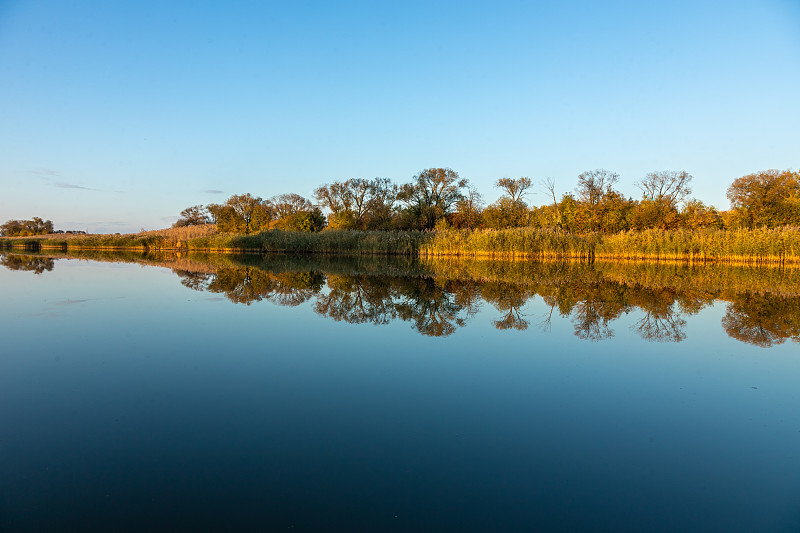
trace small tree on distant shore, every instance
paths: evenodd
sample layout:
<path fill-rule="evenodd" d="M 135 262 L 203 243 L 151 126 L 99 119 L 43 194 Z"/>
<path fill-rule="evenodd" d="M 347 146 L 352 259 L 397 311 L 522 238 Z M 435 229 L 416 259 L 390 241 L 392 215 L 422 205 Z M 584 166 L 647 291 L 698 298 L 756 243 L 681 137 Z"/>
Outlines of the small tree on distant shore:
<path fill-rule="evenodd" d="M 173 224 L 174 228 L 196 225 L 203 225 L 212 223 L 212 219 L 207 207 L 200 205 L 196 205 L 187 208 L 181 211 L 181 218 Z"/>
<path fill-rule="evenodd" d="M 0 226 L 0 235 L 5 236 L 26 236 L 50 234 L 54 232 L 54 227 L 52 221 L 48 220 L 44 220 L 38 217 L 28 220 L 10 220 Z"/>

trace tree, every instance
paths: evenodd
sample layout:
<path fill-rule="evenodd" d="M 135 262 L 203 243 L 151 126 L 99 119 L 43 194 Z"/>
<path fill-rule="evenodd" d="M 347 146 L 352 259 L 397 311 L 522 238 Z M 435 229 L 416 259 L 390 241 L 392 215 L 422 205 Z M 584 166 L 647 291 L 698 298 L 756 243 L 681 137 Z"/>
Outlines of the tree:
<path fill-rule="evenodd" d="M 210 224 L 212 220 L 211 216 L 207 208 L 201 205 L 196 205 L 187 208 L 180 212 L 181 218 L 173 224 L 173 227 L 179 227 Z"/>
<path fill-rule="evenodd" d="M 586 230 L 600 231 L 603 227 L 603 214 L 604 209 L 603 202 L 614 193 L 613 186 L 619 179 L 619 174 L 602 169 L 583 172 L 578 177 L 578 186 L 576 190 L 580 202 L 576 215 L 579 229 Z"/>
<path fill-rule="evenodd" d="M 708 227 L 715 227 L 719 228 L 723 225 L 720 215 L 713 206 L 708 206 L 699 200 L 693 199 L 686 202 L 685 206 L 681 212 L 682 226 L 691 229 L 696 229 Z"/>
<path fill-rule="evenodd" d="M 456 204 L 456 211 L 452 218 L 454 227 L 459 228 L 463 228 L 474 229 L 480 226 L 482 221 L 482 215 L 483 199 L 479 192 L 474 188 L 469 188 L 467 194 L 462 197 Z"/>
<path fill-rule="evenodd" d="M 640 226 L 646 221 L 645 227 L 658 227 L 664 229 L 669 229 L 679 224 L 678 208 L 691 192 L 690 182 L 694 178 L 685 171 L 660 171 L 649 173 L 640 181 L 635 184 L 643 191 L 643 200 L 638 208 L 637 219 Z"/>
<path fill-rule="evenodd" d="M 555 187 L 555 183 L 553 179 L 548 177 L 542 181 L 542 185 L 545 190 L 549 193 L 553 200 L 553 206 L 555 213 L 554 225 L 560 228 L 562 225 L 560 208 L 556 198 Z"/>
<path fill-rule="evenodd" d="M 644 199 L 645 198 L 663 205 L 668 208 L 673 209 L 677 209 L 680 203 L 684 201 L 691 193 L 690 181 L 694 178 L 685 171 L 660 171 L 649 173 L 640 181 L 636 184 L 643 192 Z"/>
<path fill-rule="evenodd" d="M 314 207 L 310 200 L 296 193 L 292 193 L 288 194 L 284 194 L 274 197 L 270 201 L 270 203 L 274 209 L 277 216 L 281 218 L 301 212 L 306 211 L 311 211 Z"/>
<path fill-rule="evenodd" d="M 585 171 L 578 176 L 578 187 L 575 189 L 578 194 L 578 200 L 586 203 L 591 207 L 598 205 L 601 201 L 604 195 L 612 190 L 613 185 L 619 180 L 619 174 L 602 169 L 598 169 L 591 171 Z"/>
<path fill-rule="evenodd" d="M 517 179 L 509 178 L 502 178 L 497 180 L 495 186 L 504 190 L 506 194 L 511 200 L 512 204 L 523 200 L 521 198 L 525 195 L 525 191 L 531 187 L 532 183 L 530 179 L 526 177 L 521 177 Z"/>
<path fill-rule="evenodd" d="M 248 194 L 233 195 L 223 204 L 210 204 L 207 208 L 218 226 L 219 230 L 223 232 L 248 234 L 267 229 L 274 215 L 274 211 L 271 205 L 260 198 Z"/>
<path fill-rule="evenodd" d="M 793 172 L 789 170 L 781 171 L 773 169 L 743 176 L 735 180 L 728 189 L 727 195 L 736 214 L 736 218 L 740 225 L 750 228 L 760 226 L 774 227 L 779 225 L 800 223 L 800 172 Z"/>
<path fill-rule="evenodd" d="M 528 225 L 529 219 L 529 212 L 527 204 L 522 199 L 526 191 L 532 185 L 531 180 L 525 176 L 517 179 L 507 178 L 502 178 L 497 181 L 495 186 L 504 190 L 505 194 L 484 211 L 484 220 L 489 228 L 499 229 L 524 226 Z"/>
<path fill-rule="evenodd" d="M 325 218 L 321 210 L 316 207 L 314 207 L 309 210 L 299 211 L 280 218 L 275 224 L 275 228 L 288 231 L 309 232 L 314 232 L 322 230 L 325 226 Z"/>
<path fill-rule="evenodd" d="M 395 208 L 398 197 L 398 186 L 393 183 L 391 179 L 377 177 L 370 181 L 370 196 L 367 204 L 366 229 L 390 229 Z"/>
<path fill-rule="evenodd" d="M 336 182 L 318 187 L 314 192 L 315 199 L 323 207 L 328 208 L 335 217 L 341 213 L 351 212 L 353 201 L 352 192 L 349 188 L 349 180 L 344 182 Z"/>
<path fill-rule="evenodd" d="M 486 227 L 494 229 L 501 229 L 525 226 L 528 224 L 529 212 L 525 203 L 519 200 L 514 201 L 508 196 L 503 196 L 484 210 L 483 216 Z"/>
<path fill-rule="evenodd" d="M 388 178 L 376 178 L 372 180 L 360 178 L 354 178 L 343 182 L 337 182 L 319 187 L 315 191 L 315 196 L 320 206 L 330 210 L 329 227 L 340 229 L 375 229 L 379 227 L 388 228 L 391 221 L 391 212 L 394 205 L 397 193 L 397 187 Z"/>
<path fill-rule="evenodd" d="M 409 211 L 416 220 L 416 225 L 421 229 L 433 229 L 438 220 L 451 212 L 451 208 L 464 196 L 460 190 L 468 186 L 468 180 L 459 178 L 458 173 L 448 168 L 429 168 L 416 175 L 412 183 L 402 185 L 398 193 L 398 199 L 406 204 Z"/>
<path fill-rule="evenodd" d="M 9 220 L 0 226 L 0 235 L 5 236 L 26 236 L 52 234 L 54 230 L 53 222 L 49 220 L 44 220 L 38 217 L 34 217 L 30 220 Z"/>

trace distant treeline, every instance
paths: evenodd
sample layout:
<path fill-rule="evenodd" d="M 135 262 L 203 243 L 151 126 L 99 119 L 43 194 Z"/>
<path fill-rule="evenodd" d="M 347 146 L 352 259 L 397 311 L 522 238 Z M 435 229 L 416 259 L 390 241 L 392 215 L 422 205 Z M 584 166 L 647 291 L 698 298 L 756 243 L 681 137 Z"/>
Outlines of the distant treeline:
<path fill-rule="evenodd" d="M 486 207 L 480 193 L 450 168 L 429 168 L 418 173 L 410 183 L 396 184 L 386 178 L 355 178 L 323 185 L 314 190 L 314 202 L 297 194 L 285 194 L 265 200 L 250 193 L 231 196 L 225 203 L 193 206 L 184 210 L 175 227 L 215 223 L 222 233 L 250 234 L 269 229 L 300 231 L 318 231 L 325 228 L 332 229 L 382 231 L 386 230 L 479 229 L 504 229 L 524 227 L 558 229 L 574 233 L 616 233 L 629 230 L 732 229 L 772 228 L 787 225 L 800 225 L 800 172 L 768 170 L 741 177 L 733 181 L 726 192 L 733 209 L 723 212 L 690 197 L 692 176 L 685 171 L 662 171 L 649 173 L 635 184 L 642 192 L 641 199 L 625 198 L 615 187 L 620 175 L 603 169 L 580 173 L 575 190 L 558 196 L 554 182 L 548 179 L 539 184 L 551 200 L 540 206 L 530 205 L 525 198 L 535 184 L 527 177 L 498 179 L 495 185 L 503 194 L 497 201 Z"/>

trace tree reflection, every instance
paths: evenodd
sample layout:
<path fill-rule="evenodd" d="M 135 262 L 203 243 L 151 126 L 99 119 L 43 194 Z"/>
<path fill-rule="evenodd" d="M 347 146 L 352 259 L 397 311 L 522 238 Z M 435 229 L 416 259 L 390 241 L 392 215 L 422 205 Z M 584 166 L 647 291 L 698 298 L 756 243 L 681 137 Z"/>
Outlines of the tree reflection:
<path fill-rule="evenodd" d="M 21 255 L 11 254 L 13 255 L 0 255 L 0 264 L 10 270 L 21 271 L 28 271 L 38 275 L 46 271 L 52 271 L 54 267 L 54 260 L 46 257 Z"/>
<path fill-rule="evenodd" d="M 482 288 L 482 295 L 485 300 L 490 303 L 499 311 L 504 314 L 502 318 L 492 322 L 498 330 L 527 330 L 529 323 L 520 309 L 535 295 L 524 285 L 493 281 L 484 284 Z"/>
<path fill-rule="evenodd" d="M 762 347 L 770 347 L 774 345 L 784 343 L 786 339 L 791 339 L 796 342 L 800 341 L 800 298 L 796 297 L 784 298 L 770 294 L 761 295 L 745 293 L 736 295 L 732 302 L 728 304 L 727 310 L 722 320 L 722 325 L 728 335 L 740 341 Z"/>
<path fill-rule="evenodd" d="M 675 310 L 677 297 L 676 292 L 670 289 L 656 290 L 639 290 L 635 291 L 634 303 L 644 312 L 643 317 L 634 324 L 633 329 L 647 340 L 659 342 L 679 342 L 687 338 L 684 330 L 687 321 Z"/>
<path fill-rule="evenodd" d="M 343 321 L 354 324 L 369 323 L 380 325 L 386 325 L 398 317 L 392 299 L 392 284 L 390 278 L 361 275 L 356 276 L 328 275 L 328 293 L 319 295 L 315 304 L 315 311 L 321 315 L 330 317 L 337 321 Z"/>
<path fill-rule="evenodd" d="M 439 337 L 451 335 L 457 328 L 466 325 L 466 320 L 458 315 L 463 307 L 456 303 L 453 293 L 430 277 L 404 279 L 399 287 L 399 291 L 402 296 L 402 301 L 394 306 L 399 318 L 413 322 L 413 327 L 423 335 Z"/>
<path fill-rule="evenodd" d="M 791 292 L 793 271 L 784 273 L 729 270 L 682 270 L 674 265 L 658 268 L 638 264 L 626 271 L 624 264 L 615 269 L 584 264 L 544 264 L 508 263 L 472 266 L 447 263 L 441 272 L 394 264 L 384 268 L 364 260 L 321 263 L 327 274 L 315 269 L 315 259 L 280 256 L 261 259 L 249 255 L 241 266 L 216 268 L 216 273 L 176 270 L 182 284 L 191 289 L 225 294 L 230 301 L 247 305 L 264 300 L 291 307 L 310 301 L 316 313 L 346 323 L 385 325 L 395 320 L 407 321 L 422 335 L 442 337 L 451 335 L 476 316 L 484 301 L 501 313 L 490 320 L 498 330 L 525 331 L 531 326 L 524 307 L 539 294 L 547 308 L 538 328 L 548 332 L 555 315 L 570 319 L 577 337 L 595 342 L 615 337 L 614 322 L 632 310 L 641 313 L 630 329 L 646 340 L 656 342 L 682 342 L 686 337 L 686 315 L 697 313 L 720 297 L 731 301 L 722 323 L 727 334 L 741 341 L 767 347 L 800 337 L 800 296 L 781 297 L 776 294 L 741 292 L 741 288 L 757 283 L 764 285 L 787 278 L 781 290 Z M 52 259 L 3 257 L 5 267 L 37 271 L 52 269 Z"/>
<path fill-rule="evenodd" d="M 615 333 L 610 324 L 614 320 L 618 318 L 623 312 L 627 312 L 630 307 L 627 301 L 627 287 L 615 282 L 589 284 L 579 288 L 576 294 L 577 300 L 573 308 L 573 323 L 576 337 L 596 342 L 613 337 Z"/>
<path fill-rule="evenodd" d="M 204 272 L 196 272 L 178 269 L 172 269 L 181 279 L 181 284 L 193 290 L 201 291 L 206 290 L 213 276 L 212 274 Z"/>
<path fill-rule="evenodd" d="M 224 294 L 230 301 L 247 305 L 266 299 L 283 306 L 297 306 L 307 301 L 320 291 L 324 283 L 324 276 L 318 272 L 285 272 L 277 274 L 263 270 L 254 266 L 220 267 L 215 274 L 182 270 L 174 270 L 181 278 L 181 283 L 190 289 Z"/>

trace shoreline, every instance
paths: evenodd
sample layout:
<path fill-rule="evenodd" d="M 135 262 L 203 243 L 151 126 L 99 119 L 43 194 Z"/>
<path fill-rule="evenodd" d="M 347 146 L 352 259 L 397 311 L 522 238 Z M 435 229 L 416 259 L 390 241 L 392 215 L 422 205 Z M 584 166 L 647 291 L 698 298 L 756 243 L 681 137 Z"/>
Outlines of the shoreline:
<path fill-rule="evenodd" d="M 445 258 L 511 261 L 604 261 L 608 262 L 767 265 L 800 265 L 800 226 L 775 229 L 731 230 L 651 230 L 613 234 L 574 234 L 561 231 L 524 228 L 501 230 L 448 230 L 433 232 L 324 231 L 313 233 L 272 230 L 246 235 L 216 233 L 216 228 L 196 231 L 200 236 L 178 235 L 171 229 L 140 234 L 0 237 L 0 250 L 116 251 L 185 253 L 192 252 L 227 254 L 246 253 L 270 253 L 357 256 L 400 256 L 420 258 Z"/>

